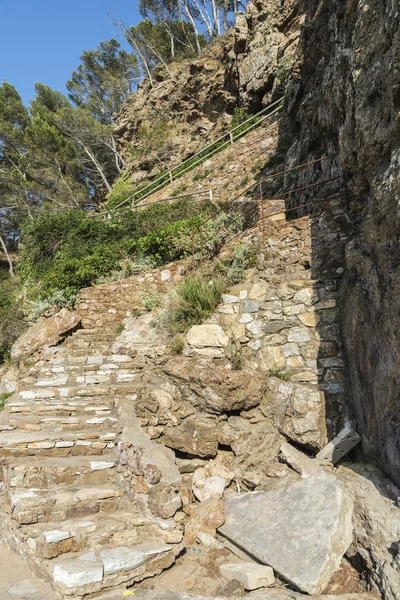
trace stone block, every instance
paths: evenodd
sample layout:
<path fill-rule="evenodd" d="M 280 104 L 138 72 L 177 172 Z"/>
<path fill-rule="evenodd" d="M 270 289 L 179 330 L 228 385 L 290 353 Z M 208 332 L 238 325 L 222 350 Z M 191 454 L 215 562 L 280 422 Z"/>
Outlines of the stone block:
<path fill-rule="evenodd" d="M 104 566 L 104 574 L 108 575 L 120 572 L 133 570 L 143 564 L 146 555 L 143 552 L 125 547 L 119 547 L 100 552 L 100 556 Z"/>
<path fill-rule="evenodd" d="M 349 427 L 345 427 L 342 431 L 317 454 L 316 458 L 320 464 L 335 464 L 347 454 L 352 449 L 359 443 L 361 442 L 361 438 L 358 433 L 357 433 Z"/>
<path fill-rule="evenodd" d="M 231 541 L 263 563 L 269 565 L 286 580 L 308 594 L 321 594 L 326 587 L 333 573 L 339 568 L 344 554 L 348 549 L 352 541 L 352 521 L 353 503 L 346 493 L 343 486 L 335 476 L 321 470 L 306 479 L 279 490 L 241 494 L 225 502 L 226 521 L 219 531 Z"/>
<path fill-rule="evenodd" d="M 303 478 L 307 478 L 317 471 L 320 467 L 319 462 L 309 457 L 295 448 L 295 447 L 288 443 L 284 443 L 280 450 L 280 457 L 298 473 Z"/>
<path fill-rule="evenodd" d="M 253 301 L 249 300 L 245 300 L 242 307 L 243 313 L 254 313 L 259 311 L 259 306 L 258 302 Z"/>
<path fill-rule="evenodd" d="M 249 591 L 257 589 L 261 587 L 266 587 L 274 584 L 275 579 L 273 569 L 269 566 L 248 562 L 244 562 L 240 563 L 231 563 L 220 565 L 220 572 L 223 577 L 229 581 L 236 580 L 243 584 L 244 588 Z"/>
<path fill-rule="evenodd" d="M 101 582 L 103 578 L 103 566 L 101 562 L 90 562 L 77 559 L 75 560 L 69 560 L 55 565 L 53 571 L 53 577 L 55 582 L 63 585 L 68 588 L 72 588 L 89 584 Z"/>

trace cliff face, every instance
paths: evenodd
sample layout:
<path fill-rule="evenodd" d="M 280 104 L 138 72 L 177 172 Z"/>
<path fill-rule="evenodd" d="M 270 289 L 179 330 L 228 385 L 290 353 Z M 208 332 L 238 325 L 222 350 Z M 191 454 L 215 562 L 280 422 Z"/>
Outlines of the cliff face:
<path fill-rule="evenodd" d="M 400 359 L 400 250 L 399 246 L 400 156 L 400 74 L 399 2 L 392 0 L 344 0 L 332 3 L 323 0 L 317 4 L 307 0 L 304 4 L 305 21 L 300 44 L 304 60 L 299 79 L 291 83 L 287 91 L 286 105 L 292 127 L 298 137 L 289 154 L 293 162 L 337 152 L 339 162 L 347 174 L 349 201 L 349 215 L 357 228 L 352 240 L 346 247 L 344 275 L 341 286 L 341 306 L 342 332 L 348 367 L 348 386 L 366 456 L 386 471 L 396 482 L 400 484 L 400 405 L 398 380 Z"/>
<path fill-rule="evenodd" d="M 254 113 L 273 99 L 283 94 L 279 87 L 295 53 L 302 18 L 294 0 L 270 0 L 250 4 L 245 14 L 239 15 L 236 29 L 213 42 L 198 59 L 187 60 L 171 64 L 168 71 L 162 66 L 155 74 L 153 87 L 147 79 L 141 83 L 137 91 L 122 108 L 117 118 L 115 135 L 123 146 L 126 160 L 133 181 L 139 181 L 164 169 L 170 164 L 177 163 L 226 131 L 235 107 L 240 106 Z M 160 126 L 168 131 L 163 144 L 152 144 L 144 133 L 143 126 L 149 131 Z"/>

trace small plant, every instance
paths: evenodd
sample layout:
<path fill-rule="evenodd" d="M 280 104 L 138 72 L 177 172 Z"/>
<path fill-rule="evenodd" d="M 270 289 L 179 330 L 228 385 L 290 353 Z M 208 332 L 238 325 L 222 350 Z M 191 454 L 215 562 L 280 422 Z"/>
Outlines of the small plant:
<path fill-rule="evenodd" d="M 236 371 L 242 369 L 242 363 L 241 365 L 242 357 L 242 350 L 240 344 L 236 342 L 233 340 L 231 340 L 231 352 L 230 361 L 232 365 L 232 369 Z"/>
<path fill-rule="evenodd" d="M 132 317 L 137 318 L 141 316 L 142 315 L 142 311 L 138 308 L 135 308 L 131 310 L 130 313 Z"/>
<path fill-rule="evenodd" d="M 144 292 L 140 295 L 140 299 L 141 303 L 148 312 L 152 311 L 153 309 L 158 307 L 161 303 L 161 301 L 160 297 L 158 293 L 154 291 L 147 291 L 149 292 Z"/>
<path fill-rule="evenodd" d="M 184 332 L 191 326 L 202 322 L 212 314 L 216 307 L 221 302 L 222 294 L 226 287 L 222 280 L 213 280 L 209 281 L 199 276 L 195 277 L 188 277 L 184 282 L 177 286 L 175 295 L 171 297 L 170 304 L 164 313 L 162 320 L 172 331 L 179 332 Z"/>
<path fill-rule="evenodd" d="M 285 88 L 289 80 L 291 74 L 292 68 L 292 63 L 290 57 L 283 57 L 279 60 L 277 68 L 274 73 L 277 80 L 280 88 L 283 89 Z"/>
<path fill-rule="evenodd" d="M 119 335 L 124 331 L 124 327 L 125 328 L 123 323 L 121 323 L 121 324 L 117 326 L 115 330 L 118 335 Z"/>
<path fill-rule="evenodd" d="M 6 400 L 11 397 L 14 393 L 15 392 L 6 392 L 1 394 L 0 395 L 0 411 L 3 411 L 4 409 Z"/>
<path fill-rule="evenodd" d="M 292 374 L 290 372 L 283 369 L 270 369 L 268 373 L 270 377 L 274 377 L 284 381 L 289 381 L 291 377 Z"/>
<path fill-rule="evenodd" d="M 229 127 L 230 131 L 231 130 L 237 127 L 250 118 L 251 116 L 244 108 L 236 107 L 234 111 Z"/>
<path fill-rule="evenodd" d="M 251 246 L 246 244 L 237 244 L 234 248 L 230 257 L 223 261 L 216 263 L 215 272 L 225 277 L 230 286 L 242 281 L 246 278 L 247 270 L 255 266 L 257 262 L 255 249 Z"/>
<path fill-rule="evenodd" d="M 184 339 L 182 335 L 176 334 L 172 340 L 169 347 L 172 355 L 181 355 L 183 351 L 184 345 Z"/>
<path fill-rule="evenodd" d="M 241 186 L 247 185 L 249 182 L 249 176 L 247 175 L 241 180 L 240 185 Z"/>

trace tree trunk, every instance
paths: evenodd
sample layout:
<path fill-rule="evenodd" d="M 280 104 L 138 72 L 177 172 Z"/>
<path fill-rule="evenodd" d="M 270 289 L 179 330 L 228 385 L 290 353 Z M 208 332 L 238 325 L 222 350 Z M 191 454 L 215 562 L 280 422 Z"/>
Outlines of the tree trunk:
<path fill-rule="evenodd" d="M 15 275 L 12 262 L 8 252 L 4 241 L 1 235 L 0 237 L 0 245 L 2 248 L 8 262 L 9 266 L 9 271 L 11 278 L 15 278 Z"/>

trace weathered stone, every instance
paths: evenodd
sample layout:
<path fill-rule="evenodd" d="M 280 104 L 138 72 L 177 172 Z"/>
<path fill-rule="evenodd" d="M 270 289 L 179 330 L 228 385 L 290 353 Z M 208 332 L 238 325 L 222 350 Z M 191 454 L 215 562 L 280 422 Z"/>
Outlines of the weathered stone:
<path fill-rule="evenodd" d="M 283 369 L 286 365 L 286 360 L 284 355 L 280 347 L 276 346 L 266 346 L 259 351 L 257 355 L 257 360 L 259 368 L 262 372 L 268 372 L 274 369 Z"/>
<path fill-rule="evenodd" d="M 251 289 L 248 296 L 249 300 L 255 300 L 261 302 L 264 300 L 268 289 L 268 285 L 266 282 L 260 281 L 254 284 Z"/>
<path fill-rule="evenodd" d="M 54 565 L 53 574 L 54 581 L 63 585 L 67 588 L 71 588 L 101 582 L 103 578 L 103 564 L 99 562 L 84 561 L 77 559 L 75 560 L 68 560 Z"/>
<path fill-rule="evenodd" d="M 272 418 L 279 431 L 297 443 L 313 449 L 319 449 L 326 444 L 327 433 L 326 428 L 325 402 L 323 393 L 306 385 L 291 382 L 287 382 L 271 377 L 268 382 L 268 396 L 269 402 L 267 406 L 262 406 L 263 412 Z"/>
<path fill-rule="evenodd" d="M 229 581 L 234 580 L 241 582 L 246 590 L 254 590 L 262 587 L 266 587 L 274 584 L 275 580 L 273 569 L 268 566 L 257 564 L 253 562 L 243 562 L 239 563 L 228 563 L 220 566 L 220 572 L 223 577 Z"/>
<path fill-rule="evenodd" d="M 285 579 L 308 594 L 318 594 L 323 592 L 331 576 L 340 565 L 342 558 L 352 542 L 352 529 L 351 520 L 353 504 L 345 492 L 342 484 L 332 475 L 322 471 L 316 473 L 309 478 L 283 489 L 269 492 L 258 492 L 240 495 L 227 501 L 225 505 L 226 521 L 220 532 L 262 562 L 269 565 Z"/>
<path fill-rule="evenodd" d="M 261 401 L 267 386 L 267 379 L 263 374 L 253 370 L 232 370 L 229 365 L 215 365 L 211 359 L 199 359 L 194 362 L 185 357 L 178 357 L 169 361 L 165 368 L 165 372 L 174 379 L 176 383 L 180 385 L 183 396 L 194 406 L 202 411 L 217 414 L 234 410 L 246 410 L 258 405 Z"/>
<path fill-rule="evenodd" d="M 288 464 L 303 478 L 307 478 L 317 471 L 320 467 L 319 463 L 314 459 L 309 458 L 308 456 L 298 450 L 293 446 L 285 442 L 280 449 L 280 457 Z"/>
<path fill-rule="evenodd" d="M 182 507 L 182 499 L 177 489 L 168 484 L 158 483 L 149 489 L 149 507 L 153 514 L 159 517 L 166 519 L 173 517 L 177 511 Z"/>
<path fill-rule="evenodd" d="M 311 341 L 311 338 L 308 329 L 304 327 L 293 327 L 288 333 L 288 342 L 305 343 Z"/>
<path fill-rule="evenodd" d="M 39 591 L 36 585 L 30 580 L 23 580 L 13 584 L 7 591 L 8 595 L 14 596 L 25 597 L 36 596 Z"/>
<path fill-rule="evenodd" d="M 210 461 L 207 466 L 204 467 L 197 470 L 194 474 L 192 482 L 192 490 L 196 498 L 201 502 L 211 497 L 221 498 L 226 486 L 230 483 L 234 476 L 235 475 L 222 465 L 217 463 L 214 461 Z"/>
<path fill-rule="evenodd" d="M 100 552 L 100 556 L 104 566 L 104 574 L 108 575 L 120 572 L 133 570 L 143 564 L 145 557 L 144 553 L 136 550 L 125 547 L 119 547 Z"/>
<path fill-rule="evenodd" d="M 198 504 L 193 504 L 188 507 L 189 518 L 185 526 L 185 542 L 187 546 L 194 546 L 199 532 L 207 533 L 210 535 L 215 536 L 216 530 L 219 527 L 225 522 L 225 515 L 223 502 L 215 498 L 209 498 L 206 500 Z"/>
<path fill-rule="evenodd" d="M 255 313 L 259 311 L 259 306 L 258 302 L 253 301 L 249 300 L 245 300 L 243 303 L 242 310 L 243 313 Z"/>
<path fill-rule="evenodd" d="M 400 523 L 398 501 L 400 490 L 377 469 L 369 465 L 353 464 L 348 466 L 339 467 L 336 471 L 338 477 L 343 483 L 354 503 L 353 520 L 354 536 L 353 543 L 347 554 L 351 559 L 360 560 L 370 574 L 370 580 L 376 591 L 387 600 L 397 600 L 400 596 L 400 571 L 398 567 L 397 550 L 400 537 Z"/>
<path fill-rule="evenodd" d="M 162 438 L 163 444 L 171 448 L 197 456 L 204 457 L 212 457 L 216 455 L 218 446 L 218 431 L 215 422 L 201 416 L 193 416 L 186 419 L 177 427 L 167 429 L 165 434 Z"/>
<path fill-rule="evenodd" d="M 63 308 L 59 313 L 49 318 L 42 318 L 24 333 L 14 344 L 11 351 L 12 357 L 16 359 L 33 354 L 46 346 L 53 346 L 58 343 L 64 334 L 78 326 L 81 320 L 80 316 L 75 312 Z"/>
<path fill-rule="evenodd" d="M 205 348 L 222 348 L 228 345 L 229 339 L 223 330 L 219 325 L 209 324 L 204 324 L 200 325 L 196 325 L 190 328 L 187 334 L 187 343 L 194 348 L 200 349 Z"/>

